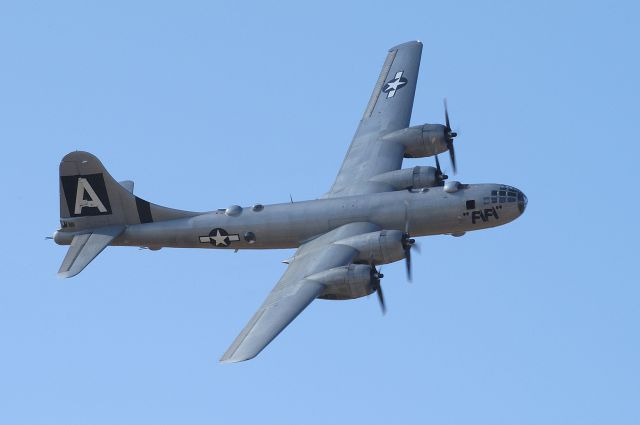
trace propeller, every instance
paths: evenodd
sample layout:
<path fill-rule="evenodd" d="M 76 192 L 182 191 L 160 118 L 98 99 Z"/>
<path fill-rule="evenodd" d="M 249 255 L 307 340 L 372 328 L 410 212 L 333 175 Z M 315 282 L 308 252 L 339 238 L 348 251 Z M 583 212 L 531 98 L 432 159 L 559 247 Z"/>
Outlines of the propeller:
<path fill-rule="evenodd" d="M 405 232 L 402 238 L 402 246 L 404 251 L 406 268 L 407 279 L 410 283 L 412 280 L 411 253 L 411 249 L 414 247 L 419 250 L 417 247 L 415 239 L 410 237 L 409 233 Z"/>
<path fill-rule="evenodd" d="M 405 201 L 405 217 L 404 222 L 405 226 L 401 241 L 404 252 L 405 260 L 406 267 L 407 279 L 410 283 L 412 280 L 411 253 L 412 247 L 416 252 L 420 252 L 419 246 L 414 239 L 410 237 L 409 227 L 408 210 L 408 203 L 409 202 Z"/>
<path fill-rule="evenodd" d="M 445 132 L 446 144 L 447 148 L 449 152 L 453 170 L 455 175 L 457 171 L 455 156 L 455 152 L 453 143 L 454 139 L 457 135 L 457 133 L 452 131 L 449 118 L 448 109 L 447 99 L 445 97 L 443 101 L 444 105 L 446 134 Z"/>
<path fill-rule="evenodd" d="M 386 307 L 383 293 L 381 285 L 381 279 L 385 276 L 381 272 L 377 270 L 374 263 L 370 263 L 370 277 L 372 286 L 377 294 L 379 302 L 383 315 L 386 314 Z"/>
<path fill-rule="evenodd" d="M 448 176 L 442 172 L 437 154 L 435 155 L 436 169 L 436 178 L 441 184 L 444 180 L 448 179 Z"/>

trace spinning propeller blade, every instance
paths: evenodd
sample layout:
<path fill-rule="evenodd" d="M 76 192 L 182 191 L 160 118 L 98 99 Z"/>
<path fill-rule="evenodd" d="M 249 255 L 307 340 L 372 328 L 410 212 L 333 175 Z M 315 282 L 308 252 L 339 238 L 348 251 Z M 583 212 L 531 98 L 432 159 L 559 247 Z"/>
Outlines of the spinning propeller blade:
<path fill-rule="evenodd" d="M 402 238 L 402 245 L 404 252 L 406 268 L 407 278 L 408 282 L 412 282 L 411 250 L 412 248 L 417 246 L 415 239 L 411 238 L 409 230 L 410 230 L 408 214 L 408 203 L 406 200 L 405 203 L 404 232 Z M 419 252 L 419 249 L 416 250 Z"/>
<path fill-rule="evenodd" d="M 371 284 L 377 294 L 379 302 L 383 315 L 386 314 L 386 307 L 383 293 L 380 281 L 385 276 L 381 272 L 376 269 L 375 264 L 371 263 L 370 266 L 370 272 Z"/>
<path fill-rule="evenodd" d="M 448 106 L 446 97 L 443 101 L 444 105 L 445 117 L 445 123 L 446 131 L 445 135 L 447 148 L 449 152 L 453 170 L 455 175 L 457 171 L 454 146 L 453 143 L 454 139 L 457 135 L 457 133 L 452 131 L 452 129 L 450 125 L 450 121 L 448 111 Z"/>
<path fill-rule="evenodd" d="M 441 183 L 445 180 L 449 178 L 448 177 L 446 174 L 443 174 L 439 161 L 437 154 L 435 155 L 436 169 L 436 176 L 437 180 Z"/>

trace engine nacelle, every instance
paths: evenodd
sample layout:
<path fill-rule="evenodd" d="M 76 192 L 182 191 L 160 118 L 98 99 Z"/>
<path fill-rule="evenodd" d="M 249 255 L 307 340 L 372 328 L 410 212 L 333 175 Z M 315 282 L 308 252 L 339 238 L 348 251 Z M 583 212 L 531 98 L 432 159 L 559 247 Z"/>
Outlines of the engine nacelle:
<path fill-rule="evenodd" d="M 415 126 L 398 130 L 383 136 L 383 140 L 403 145 L 405 149 L 404 157 L 409 158 L 429 157 L 447 151 L 446 136 L 447 129 L 444 125 L 436 124 L 423 124 L 425 125 Z"/>
<path fill-rule="evenodd" d="M 387 183 L 395 190 L 402 190 L 412 188 L 421 188 L 438 186 L 441 182 L 438 177 L 436 168 L 428 166 L 418 166 L 411 168 L 391 171 L 386 173 L 375 176 L 369 180 L 371 181 Z"/>
<path fill-rule="evenodd" d="M 356 262 L 373 263 L 377 265 L 382 264 L 386 264 L 400 260 L 405 257 L 405 253 L 403 244 L 406 236 L 402 231 L 396 230 L 383 230 L 359 235 L 339 240 L 334 244 L 346 245 L 356 249 L 359 253 L 357 257 L 352 261 Z"/>
<path fill-rule="evenodd" d="M 324 284 L 325 289 L 319 297 L 323 299 L 338 300 L 344 300 L 362 297 L 373 293 L 375 290 L 372 277 L 372 270 L 368 265 L 358 264 L 350 264 L 352 265 L 338 267 L 314 274 L 305 278 Z"/>

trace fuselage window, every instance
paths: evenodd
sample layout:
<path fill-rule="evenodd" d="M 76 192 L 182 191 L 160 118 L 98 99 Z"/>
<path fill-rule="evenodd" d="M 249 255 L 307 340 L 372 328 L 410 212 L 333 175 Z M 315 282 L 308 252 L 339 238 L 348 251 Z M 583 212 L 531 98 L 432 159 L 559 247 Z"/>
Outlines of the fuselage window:
<path fill-rule="evenodd" d="M 475 209 L 475 200 L 467 200 L 466 203 L 466 209 L 469 210 Z"/>

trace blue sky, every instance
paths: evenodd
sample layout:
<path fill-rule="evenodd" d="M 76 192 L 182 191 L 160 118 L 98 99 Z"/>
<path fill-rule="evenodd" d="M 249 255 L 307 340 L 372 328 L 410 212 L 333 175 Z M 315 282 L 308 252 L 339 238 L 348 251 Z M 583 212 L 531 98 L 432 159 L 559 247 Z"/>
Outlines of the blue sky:
<path fill-rule="evenodd" d="M 640 292 L 637 275 L 638 153 L 638 8 L 634 2 L 298 2 L 271 4 L 260 2 L 19 2 L 0 4 L 0 134 L 5 160 L 0 170 L 3 193 L 3 277 L 0 284 L 0 424 L 239 424 L 428 423 L 451 424 L 640 424 Z M 269 203 L 316 198 L 331 186 L 390 46 L 416 38 L 425 42 L 412 124 L 443 122 L 442 97 L 448 97 L 452 122 L 457 131 L 458 179 L 464 182 L 501 182 L 519 187 L 530 197 L 527 212 L 513 224 L 456 238 L 441 236 L 421 239 L 422 254 L 415 257 L 414 284 L 406 284 L 402 262 L 384 267 L 388 314 L 382 318 L 375 297 L 345 302 L 315 302 L 254 361 L 222 366 L 217 361 L 283 272 L 290 251 L 228 252 L 110 248 L 74 279 L 60 280 L 55 275 L 66 249 L 44 240 L 58 225 L 58 162 L 65 153 L 79 148 L 97 154 L 115 178 L 135 180 L 137 195 L 154 202 L 183 209 L 208 210 L 233 204 Z M 432 164 L 432 159 L 408 160 L 405 165 Z"/>

